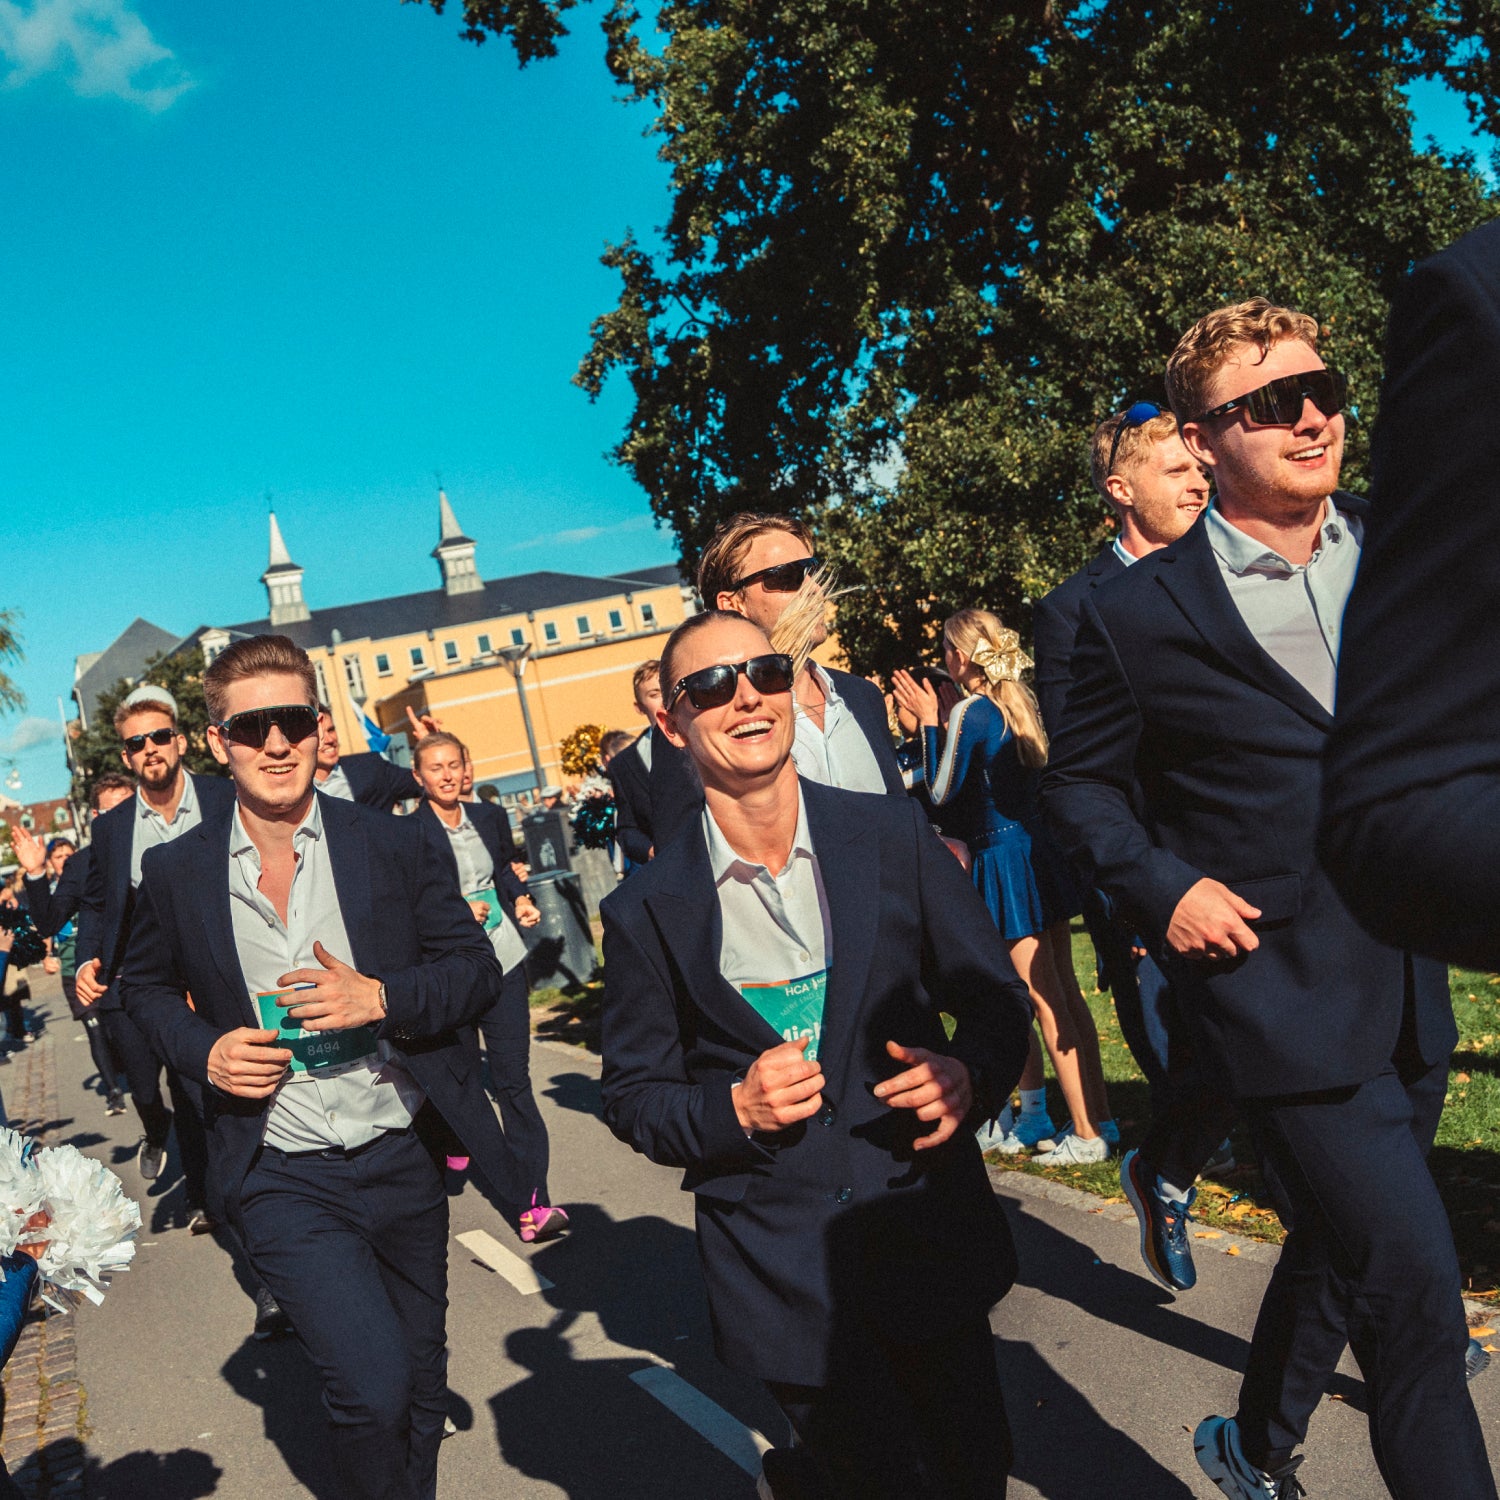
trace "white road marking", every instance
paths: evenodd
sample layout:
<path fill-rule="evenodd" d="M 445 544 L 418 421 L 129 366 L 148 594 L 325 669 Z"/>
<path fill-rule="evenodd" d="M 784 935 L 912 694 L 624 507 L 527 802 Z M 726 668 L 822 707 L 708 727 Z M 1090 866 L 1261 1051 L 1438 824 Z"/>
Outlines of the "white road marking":
<path fill-rule="evenodd" d="M 500 1275 L 525 1296 L 552 1289 L 554 1284 L 534 1270 L 528 1262 L 505 1248 L 484 1230 L 473 1230 L 456 1236 L 457 1241 L 475 1257 Z"/>
<path fill-rule="evenodd" d="M 761 1455 L 773 1446 L 760 1432 L 745 1425 L 667 1367 L 654 1365 L 630 1375 L 630 1379 L 646 1391 L 749 1475 L 758 1476 L 762 1470 Z"/>

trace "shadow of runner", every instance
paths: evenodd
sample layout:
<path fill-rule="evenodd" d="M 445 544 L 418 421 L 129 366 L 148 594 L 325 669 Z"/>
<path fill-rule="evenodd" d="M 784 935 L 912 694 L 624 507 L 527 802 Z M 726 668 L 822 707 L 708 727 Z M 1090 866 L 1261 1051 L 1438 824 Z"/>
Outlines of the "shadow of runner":
<path fill-rule="evenodd" d="M 546 1087 L 539 1090 L 542 1095 L 560 1107 L 600 1118 L 602 1114 L 600 1079 L 597 1074 L 571 1072 L 552 1075 Z"/>
<path fill-rule="evenodd" d="M 319 1380 L 300 1343 L 290 1337 L 260 1343 L 248 1337 L 220 1369 L 225 1380 L 240 1397 L 262 1409 L 265 1437 L 277 1446 L 290 1473 L 319 1500 L 338 1500 L 339 1492 L 328 1453 L 327 1430 Z M 138 1496 L 155 1495 L 149 1488 L 134 1492 Z"/>
<path fill-rule="evenodd" d="M 169 1454 L 143 1450 L 127 1454 L 107 1464 L 92 1456 L 87 1458 L 84 1471 L 84 1493 L 92 1500 L 198 1500 L 215 1494 L 223 1472 L 207 1453 L 183 1447 Z"/>

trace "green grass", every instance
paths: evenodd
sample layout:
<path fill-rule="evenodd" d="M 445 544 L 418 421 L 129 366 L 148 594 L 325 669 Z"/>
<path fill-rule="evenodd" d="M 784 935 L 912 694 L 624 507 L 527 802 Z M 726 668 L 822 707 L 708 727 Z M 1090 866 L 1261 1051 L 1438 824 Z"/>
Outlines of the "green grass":
<path fill-rule="evenodd" d="M 1431 1165 L 1452 1221 L 1467 1293 L 1474 1296 L 1500 1296 L 1500 977 L 1453 969 L 1449 980 L 1460 1037 Z M 1111 995 L 1093 993 L 1094 959 L 1092 945 L 1079 924 L 1073 935 L 1075 965 L 1099 1030 L 1104 1071 L 1122 1138 L 1122 1151 L 1139 1142 L 1147 1123 L 1148 1095 L 1145 1081 L 1124 1043 Z M 1285 1236 L 1240 1131 L 1233 1135 L 1240 1165 L 1232 1172 L 1201 1182 L 1195 1214 L 1205 1235 L 1226 1229 L 1277 1243 Z M 1033 1165 L 1028 1159 L 990 1155 L 991 1162 L 1004 1168 L 1044 1176 L 1116 1202 L 1121 1201 L 1117 1160 L 1093 1166 L 1049 1169 Z M 1049 1109 L 1060 1126 L 1067 1113 L 1049 1068 Z"/>
<path fill-rule="evenodd" d="M 1460 1035 L 1448 1096 L 1431 1163 L 1452 1222 L 1468 1294 L 1500 1298 L 1500 977 L 1454 969 L 1450 983 Z M 1202 1234 L 1227 1230 L 1278 1243 L 1284 1234 L 1251 1160 L 1248 1143 L 1236 1132 L 1236 1154 L 1244 1166 L 1201 1183 L 1195 1213 Z M 1088 994 L 1099 1034 L 1105 1074 L 1125 1150 L 1140 1141 L 1148 1119 L 1148 1089 L 1124 1042 L 1109 994 Z M 571 990 L 547 989 L 531 994 L 534 1034 L 599 1052 L 599 1019 L 603 992 L 602 971 L 593 981 Z M 1095 1166 L 1048 1169 L 1033 1165 L 1029 1159 L 991 1155 L 990 1160 L 1003 1168 L 1047 1177 L 1112 1201 L 1121 1201 L 1117 1160 Z M 1075 964 L 1086 994 L 1093 988 L 1094 962 L 1092 946 L 1079 924 L 1073 935 Z M 1049 1108 L 1059 1126 L 1067 1117 L 1060 1093 L 1049 1073 Z"/>

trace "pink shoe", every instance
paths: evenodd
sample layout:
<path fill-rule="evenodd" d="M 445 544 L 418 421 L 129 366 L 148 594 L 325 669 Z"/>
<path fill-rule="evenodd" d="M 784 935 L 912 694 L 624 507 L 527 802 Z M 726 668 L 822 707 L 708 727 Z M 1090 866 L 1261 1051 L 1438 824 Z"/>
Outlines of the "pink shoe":
<path fill-rule="evenodd" d="M 445 1159 L 446 1166 L 450 1170 L 456 1172 L 462 1172 L 468 1169 L 470 1162 L 470 1156 L 447 1155 Z"/>
<path fill-rule="evenodd" d="M 521 1240 L 527 1244 L 553 1238 L 569 1228 L 568 1215 L 560 1208 L 538 1204 L 534 1193 L 531 1207 L 520 1215 L 519 1232 Z"/>

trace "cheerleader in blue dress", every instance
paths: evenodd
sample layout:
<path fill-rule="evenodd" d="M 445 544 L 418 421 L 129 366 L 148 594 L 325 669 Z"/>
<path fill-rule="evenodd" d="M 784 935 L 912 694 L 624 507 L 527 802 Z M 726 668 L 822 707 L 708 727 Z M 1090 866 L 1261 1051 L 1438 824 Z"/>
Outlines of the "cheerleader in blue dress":
<path fill-rule="evenodd" d="M 1006 940 L 1018 973 L 1028 985 L 1041 1031 L 1073 1125 L 1039 1161 L 1060 1166 L 1108 1158 L 1111 1121 L 1096 1030 L 1073 969 L 1069 921 L 1082 907 L 1071 870 L 1043 831 L 1037 796 L 1038 775 L 1047 758 L 1047 741 L 1033 694 L 1018 679 L 1031 662 L 1020 649 L 1018 636 L 990 612 L 970 609 L 954 614 L 944 625 L 944 660 L 951 676 L 969 695 L 950 712 L 945 737 L 939 727 L 938 701 L 930 686 L 901 671 L 893 675 L 893 695 L 922 725 L 925 779 L 932 805 L 948 809 L 944 828 L 969 845 L 972 878 Z M 1044 1086 L 1039 1054 L 1022 1078 L 1023 1096 Z"/>

